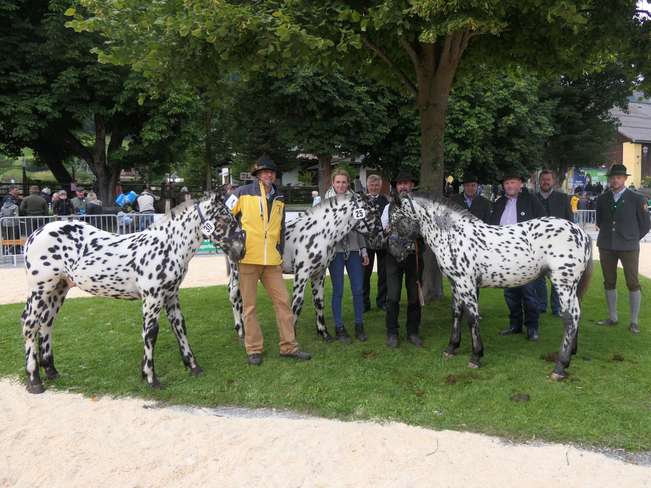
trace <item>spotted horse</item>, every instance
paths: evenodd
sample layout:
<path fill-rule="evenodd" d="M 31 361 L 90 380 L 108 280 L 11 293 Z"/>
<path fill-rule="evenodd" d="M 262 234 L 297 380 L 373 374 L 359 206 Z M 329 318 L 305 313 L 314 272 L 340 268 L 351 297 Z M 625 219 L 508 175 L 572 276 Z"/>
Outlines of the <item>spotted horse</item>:
<path fill-rule="evenodd" d="M 284 236 L 283 265 L 283 273 L 294 274 L 292 309 L 295 327 L 302 309 L 307 282 L 311 283 L 312 292 L 316 315 L 316 332 L 327 342 L 334 340 L 326 328 L 324 314 L 324 282 L 327 268 L 335 253 L 335 244 L 352 231 L 356 231 L 374 240 L 382 231 L 379 209 L 364 194 L 355 194 L 351 196 L 339 196 L 325 200 L 320 204 L 307 210 L 304 214 L 286 224 Z M 239 272 L 237 264 L 231 261 L 229 286 L 236 331 L 242 339 L 244 334 L 242 298 L 239 289 Z"/>
<path fill-rule="evenodd" d="M 586 293 L 592 271 L 592 245 L 590 237 L 577 225 L 566 220 L 551 217 L 536 219 L 512 225 L 494 226 L 485 224 L 466 210 L 451 203 L 421 195 L 413 197 L 395 197 L 397 217 L 416 221 L 424 238 L 435 254 L 442 273 L 449 279 L 452 289 L 453 320 L 449 345 L 444 353 L 447 357 L 455 355 L 460 344 L 460 323 L 464 309 L 468 317 L 472 341 L 472 350 L 469 367 L 479 367 L 483 351 L 479 327 L 478 287 L 504 288 L 521 286 L 544 275 L 549 277 L 559 296 L 562 317 L 565 327 L 559 355 L 551 377 L 555 380 L 563 380 L 572 355 L 576 353 L 580 310 L 580 298 Z"/>
<path fill-rule="evenodd" d="M 28 392 L 41 393 L 44 389 L 39 373 L 39 366 L 43 367 L 47 379 L 54 379 L 59 375 L 54 363 L 52 340 L 53 323 L 70 287 L 75 286 L 94 295 L 125 299 L 142 299 L 144 355 L 141 366 L 142 376 L 151 387 L 160 387 L 154 368 L 154 350 L 159 328 L 159 316 L 163 306 L 179 346 L 183 363 L 194 376 L 202 373 L 186 337 L 186 324 L 180 308 L 178 293 L 180 285 L 187 271 L 189 262 L 205 237 L 225 250 L 232 260 L 240 259 L 244 249 L 244 236 L 238 223 L 223 202 L 223 195 L 219 192 L 200 202 L 188 202 L 172 210 L 168 216 L 141 232 L 125 235 L 108 233 L 81 221 L 59 221 L 50 223 L 34 232 L 26 243 L 25 260 L 29 294 L 22 317 Z"/>

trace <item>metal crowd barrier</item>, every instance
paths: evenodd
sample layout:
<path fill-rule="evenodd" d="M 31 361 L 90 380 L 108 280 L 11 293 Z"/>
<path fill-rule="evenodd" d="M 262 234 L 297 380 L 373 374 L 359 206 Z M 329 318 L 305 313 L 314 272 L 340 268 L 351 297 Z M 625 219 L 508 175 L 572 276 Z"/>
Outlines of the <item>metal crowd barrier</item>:
<path fill-rule="evenodd" d="M 31 233 L 50 222 L 64 220 L 79 220 L 84 221 L 104 231 L 119 234 L 128 234 L 145 230 L 148 226 L 162 218 L 164 214 L 117 213 L 117 214 L 85 215 L 55 216 L 25 216 L 0 218 L 0 264 L 11 264 L 15 266 L 23 262 L 25 242 Z M 204 241 L 198 250 L 198 254 L 211 254 L 222 252 L 209 241 Z"/>
<path fill-rule="evenodd" d="M 585 229 L 588 226 L 596 226 L 596 210 L 577 210 L 574 214 L 574 222 L 579 225 Z"/>

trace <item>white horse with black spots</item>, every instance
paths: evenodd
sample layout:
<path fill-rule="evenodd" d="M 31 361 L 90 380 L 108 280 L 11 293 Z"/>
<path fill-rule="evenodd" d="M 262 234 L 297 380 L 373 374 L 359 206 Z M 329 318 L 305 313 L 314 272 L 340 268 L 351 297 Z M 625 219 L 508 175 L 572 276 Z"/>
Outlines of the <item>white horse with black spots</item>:
<path fill-rule="evenodd" d="M 316 332 L 327 342 L 334 340 L 326 328 L 324 314 L 324 284 L 327 268 L 335 253 L 335 245 L 353 230 L 372 238 L 382 232 L 379 209 L 363 194 L 354 194 L 350 196 L 339 196 L 328 199 L 306 211 L 303 215 L 287 223 L 285 227 L 282 272 L 294 275 L 292 306 L 295 327 L 302 310 L 306 286 L 310 281 L 316 315 Z M 231 262 L 229 288 L 236 330 L 240 337 L 244 335 L 242 298 L 239 289 L 239 272 L 237 263 Z"/>
<path fill-rule="evenodd" d="M 170 215 L 141 232 L 125 235 L 117 235 L 103 231 L 87 223 L 77 220 L 52 222 L 34 232 L 26 242 L 25 261 L 29 294 L 22 317 L 28 392 L 41 393 L 44 389 L 39 373 L 39 366 L 43 367 L 48 380 L 57 377 L 52 346 L 52 329 L 55 318 L 70 287 L 75 286 L 94 295 L 117 298 L 142 300 L 144 354 L 141 367 L 142 375 L 151 387 L 161 386 L 154 371 L 154 349 L 158 333 L 160 311 L 165 308 L 171 327 L 177 339 L 184 365 L 196 376 L 202 372 L 193 354 L 186 336 L 186 324 L 180 308 L 178 293 L 180 285 L 187 271 L 189 262 L 205 237 L 224 249 L 233 260 L 241 259 L 244 248 L 244 236 L 238 223 L 223 202 L 223 195 L 220 193 L 198 203 L 185 203 L 172 210 Z"/>
<path fill-rule="evenodd" d="M 435 254 L 442 273 L 449 279 L 452 289 L 453 322 L 449 344 L 444 354 L 449 357 L 455 354 L 460 344 L 460 323 L 464 309 L 468 316 L 472 340 L 472 351 L 469 367 L 479 367 L 483 349 L 479 328 L 478 287 L 504 288 L 521 286 L 545 275 L 549 277 L 558 294 L 565 328 L 558 359 L 551 377 L 556 380 L 565 379 L 571 356 L 576 353 L 578 329 L 580 316 L 580 299 L 587 290 L 592 270 L 592 245 L 590 237 L 577 225 L 566 220 L 552 217 L 536 219 L 512 225 L 499 226 L 487 225 L 466 210 L 452 203 L 420 196 L 403 198 L 395 196 L 399 218 L 416 221 L 424 238 Z"/>

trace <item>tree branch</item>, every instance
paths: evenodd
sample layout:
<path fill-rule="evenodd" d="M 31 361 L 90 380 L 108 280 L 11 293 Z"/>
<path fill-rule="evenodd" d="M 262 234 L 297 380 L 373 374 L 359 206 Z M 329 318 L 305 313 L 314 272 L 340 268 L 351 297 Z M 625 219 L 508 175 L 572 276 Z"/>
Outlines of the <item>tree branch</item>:
<path fill-rule="evenodd" d="M 374 44 L 364 35 L 362 35 L 361 38 L 365 46 L 377 55 L 381 59 L 397 74 L 404 85 L 416 96 L 418 95 L 418 88 L 400 68 L 389 58 L 383 50 Z"/>
<path fill-rule="evenodd" d="M 420 61 L 417 53 L 415 47 L 408 41 L 404 38 L 402 36 L 399 40 L 400 44 L 409 56 L 413 64 L 415 69 L 418 70 Z"/>
<path fill-rule="evenodd" d="M 93 156 L 90 150 L 85 146 L 69 131 L 65 131 L 63 135 L 63 142 L 69 151 L 76 155 L 80 158 L 84 160 L 90 165 L 92 166 L 93 162 Z"/>

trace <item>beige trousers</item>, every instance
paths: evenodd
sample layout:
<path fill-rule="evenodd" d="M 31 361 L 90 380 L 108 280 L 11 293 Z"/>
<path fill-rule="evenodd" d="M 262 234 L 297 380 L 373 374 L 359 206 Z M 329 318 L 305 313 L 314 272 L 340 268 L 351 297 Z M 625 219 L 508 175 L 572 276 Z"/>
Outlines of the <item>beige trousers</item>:
<path fill-rule="evenodd" d="M 280 353 L 290 353 L 299 349 L 295 337 L 293 314 L 290 307 L 289 297 L 285 283 L 283 279 L 281 265 L 271 266 L 247 264 L 240 263 L 239 267 L 240 273 L 240 288 L 243 304 L 243 314 L 245 338 L 245 348 L 247 354 L 261 353 L 263 349 L 263 335 L 256 314 L 257 283 L 261 281 L 272 301 L 276 316 L 276 320 L 280 339 L 279 345 Z"/>

